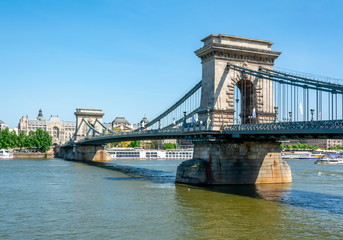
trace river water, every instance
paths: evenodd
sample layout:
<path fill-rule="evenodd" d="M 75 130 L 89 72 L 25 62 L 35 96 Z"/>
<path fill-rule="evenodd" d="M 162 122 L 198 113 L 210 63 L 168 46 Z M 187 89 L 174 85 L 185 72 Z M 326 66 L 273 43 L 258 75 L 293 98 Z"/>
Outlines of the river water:
<path fill-rule="evenodd" d="M 144 239 L 283 239 L 343 239 L 343 165 L 332 166 L 318 165 L 308 160 L 291 160 L 287 162 L 292 166 L 293 184 L 275 184 L 252 186 L 220 186 L 208 188 L 174 184 L 176 167 L 182 161 L 170 160 L 128 160 L 114 161 L 96 166 L 77 162 L 64 161 L 60 159 L 44 160 L 0 160 L 0 239 Z"/>

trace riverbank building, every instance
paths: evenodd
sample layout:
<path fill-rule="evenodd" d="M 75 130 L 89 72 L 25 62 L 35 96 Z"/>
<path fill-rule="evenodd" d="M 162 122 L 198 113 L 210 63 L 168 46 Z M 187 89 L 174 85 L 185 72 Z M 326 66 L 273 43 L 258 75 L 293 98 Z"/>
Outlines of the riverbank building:
<path fill-rule="evenodd" d="M 47 132 L 52 136 L 52 140 L 54 145 L 59 145 L 63 144 L 67 142 L 72 138 L 75 133 L 76 123 L 71 121 L 65 121 L 61 120 L 58 116 L 51 116 L 49 120 L 46 120 L 43 115 L 41 108 L 36 119 L 28 119 L 28 116 L 24 117 L 24 116 L 20 118 L 18 126 L 18 131 L 20 132 L 24 131 L 27 135 L 30 131 L 34 131 L 39 128 Z"/>

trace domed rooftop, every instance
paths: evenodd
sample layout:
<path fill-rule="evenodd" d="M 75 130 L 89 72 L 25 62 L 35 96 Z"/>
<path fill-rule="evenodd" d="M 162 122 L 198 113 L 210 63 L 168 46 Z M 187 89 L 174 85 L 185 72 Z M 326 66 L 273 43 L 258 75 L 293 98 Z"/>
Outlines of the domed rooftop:
<path fill-rule="evenodd" d="M 45 118 L 43 116 L 42 111 L 40 108 L 39 113 L 36 119 L 39 121 L 45 121 Z"/>
<path fill-rule="evenodd" d="M 112 124 L 115 125 L 121 125 L 119 124 L 123 125 L 127 125 L 131 124 L 124 118 L 126 117 L 116 117 L 115 120 L 112 121 Z"/>
<path fill-rule="evenodd" d="M 141 123 L 143 123 L 144 121 L 145 124 L 150 122 L 149 121 L 145 116 L 140 122 Z"/>

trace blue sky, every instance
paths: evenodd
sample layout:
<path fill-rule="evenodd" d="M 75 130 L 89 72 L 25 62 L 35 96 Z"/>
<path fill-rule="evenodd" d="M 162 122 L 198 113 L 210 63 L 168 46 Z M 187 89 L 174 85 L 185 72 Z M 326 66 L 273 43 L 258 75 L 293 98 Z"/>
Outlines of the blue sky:
<path fill-rule="evenodd" d="M 41 107 L 46 118 L 56 114 L 63 120 L 74 121 L 75 108 L 99 108 L 105 112 L 104 121 L 108 122 L 119 116 L 124 116 L 132 123 L 137 123 L 145 116 L 151 119 L 167 108 L 201 79 L 201 63 L 193 52 L 202 46 L 201 39 L 211 34 L 226 34 L 273 41 L 273 50 L 284 52 L 276 62 L 276 66 L 294 70 L 343 79 L 342 57 L 343 53 L 343 1 L 300 0 L 296 1 L 205 1 L 201 0 L 173 1 L 87 0 L 0 0 L 0 119 L 15 128 L 21 116 L 28 115 L 30 119 L 35 119 Z"/>

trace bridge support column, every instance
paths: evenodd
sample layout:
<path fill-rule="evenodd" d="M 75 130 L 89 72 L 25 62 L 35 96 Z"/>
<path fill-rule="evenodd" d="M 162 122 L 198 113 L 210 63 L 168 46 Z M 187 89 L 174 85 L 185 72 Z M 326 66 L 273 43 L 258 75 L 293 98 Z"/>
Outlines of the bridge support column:
<path fill-rule="evenodd" d="M 112 160 L 111 155 L 106 152 L 105 151 L 103 146 L 75 146 L 72 152 L 65 156 L 65 159 L 68 160 L 87 161 L 110 161 Z"/>
<path fill-rule="evenodd" d="M 282 160 L 280 144 L 276 142 L 247 142 L 234 143 L 220 142 L 194 142 L 194 159 L 185 161 L 178 166 L 177 171 L 176 182 L 190 184 L 251 184 L 274 183 L 287 183 L 292 182 L 291 171 L 290 167 L 286 162 Z"/>

